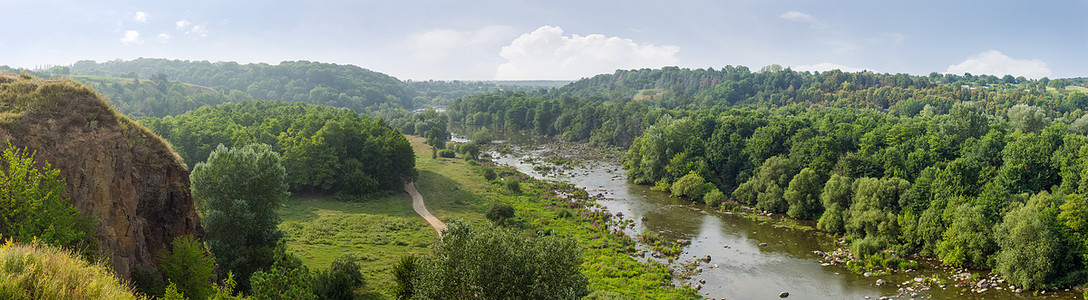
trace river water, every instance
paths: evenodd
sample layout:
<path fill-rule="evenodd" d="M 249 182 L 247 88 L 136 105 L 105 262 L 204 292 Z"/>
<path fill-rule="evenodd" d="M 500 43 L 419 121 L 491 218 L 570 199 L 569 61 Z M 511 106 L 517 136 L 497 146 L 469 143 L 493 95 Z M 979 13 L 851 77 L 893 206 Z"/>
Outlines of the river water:
<path fill-rule="evenodd" d="M 622 212 L 626 219 L 635 220 L 635 226 L 624 230 L 633 238 L 647 229 L 666 238 L 690 240 L 690 244 L 672 265 L 678 268 L 706 255 L 711 255 L 711 262 L 698 265 L 703 270 L 688 279 L 678 279 L 677 284 L 693 284 L 706 280 L 699 293 L 709 299 L 779 299 L 780 292 L 789 292 L 789 299 L 877 299 L 884 296 L 910 299 L 913 292 L 917 298 L 950 299 L 1007 299 L 1050 298 L 1081 299 L 1076 292 L 1053 291 L 1038 295 L 991 289 L 981 294 L 968 289 L 954 287 L 947 276 L 957 271 L 931 266 L 920 271 L 873 277 L 867 277 L 853 273 L 840 266 L 822 266 L 814 250 L 831 251 L 836 248 L 832 239 L 821 233 L 778 228 L 766 222 L 755 221 L 743 215 L 718 212 L 682 199 L 670 197 L 667 193 L 649 190 L 649 186 L 634 185 L 626 181 L 623 168 L 617 162 L 604 159 L 583 161 L 581 166 L 566 170 L 562 174 L 533 171 L 534 165 L 524 160 L 553 154 L 556 146 L 539 138 L 522 135 L 509 135 L 506 140 L 496 142 L 511 144 L 514 151 L 506 155 L 490 153 L 497 164 L 514 167 L 533 178 L 564 181 L 585 189 L 593 196 L 600 192 L 606 199 L 597 201 L 614 214 Z M 919 276 L 936 276 L 946 279 L 946 288 L 934 285 L 928 290 L 900 290 L 899 284 L 910 282 Z M 882 286 L 875 285 L 878 278 L 889 283 Z M 989 272 L 977 271 L 981 277 Z"/>

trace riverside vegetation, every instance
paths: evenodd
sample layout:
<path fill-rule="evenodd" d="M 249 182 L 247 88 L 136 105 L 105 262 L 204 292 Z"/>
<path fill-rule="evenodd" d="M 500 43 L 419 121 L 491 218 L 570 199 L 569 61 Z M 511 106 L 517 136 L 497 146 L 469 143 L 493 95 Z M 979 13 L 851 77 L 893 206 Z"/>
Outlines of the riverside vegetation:
<path fill-rule="evenodd" d="M 596 206 L 586 192 L 562 183 L 539 181 L 477 158 L 479 149 L 446 144 L 450 122 L 524 131 L 627 149 L 623 162 L 630 180 L 713 205 L 748 205 L 761 211 L 817 221 L 818 229 L 848 237 L 853 251 L 891 265 L 910 267 L 886 251 L 934 256 L 953 266 L 991 268 L 1021 288 L 1033 289 L 1084 284 L 1088 262 L 1083 203 L 1088 119 L 1082 109 L 1088 102 L 1081 79 L 1034 80 L 969 74 L 920 76 L 843 72 L 803 73 L 772 66 L 754 73 L 745 68 L 632 70 L 597 76 L 557 88 L 527 92 L 495 92 L 452 100 L 447 113 L 405 114 L 411 99 L 397 80 L 357 68 L 302 62 L 282 66 L 311 76 L 281 92 L 275 78 L 252 77 L 246 70 L 276 67 L 247 64 L 229 88 L 212 91 L 168 82 L 197 72 L 155 76 L 155 87 L 144 87 L 137 79 L 91 78 L 123 91 L 129 86 L 176 94 L 223 94 L 198 104 L 215 104 L 184 113 L 195 105 L 166 105 L 146 112 L 141 122 L 170 140 L 193 167 L 193 191 L 207 236 L 177 238 L 159 251 L 157 268 L 136 271 L 132 278 L 137 293 L 166 298 L 283 297 L 297 299 L 371 297 L 531 297 L 538 284 L 551 284 L 548 297 L 696 298 L 694 289 L 673 287 L 673 274 L 663 265 L 635 260 L 635 240 L 609 227 L 624 225 Z M 413 179 L 436 214 L 451 223 L 455 239 L 438 241 L 422 219 L 412 217 L 408 199 L 397 190 Z M 505 272 L 502 265 L 442 254 L 468 250 L 456 240 L 487 245 L 509 264 L 528 264 L 522 275 Z M 318 83 L 337 79 L 338 72 L 358 75 L 364 87 L 339 94 Z M 173 65 L 166 69 L 241 67 L 236 65 L 151 60 L 138 62 Z M 235 236 L 215 220 L 236 219 L 246 230 Z M 260 97 L 347 107 L 355 111 L 319 105 L 247 100 Z M 443 286 L 451 272 L 468 272 L 461 285 Z M 396 118 L 374 120 L 358 112 L 383 113 Z M 124 62 L 84 74 L 107 75 Z M 215 180 L 210 178 L 246 178 L 263 173 L 254 181 Z M 371 76 L 386 93 L 365 87 Z M 42 249 L 67 245 L 36 245 L 24 239 L 18 242 Z M 423 135 L 409 141 L 397 130 Z M 506 283 L 485 289 L 483 282 Z"/>

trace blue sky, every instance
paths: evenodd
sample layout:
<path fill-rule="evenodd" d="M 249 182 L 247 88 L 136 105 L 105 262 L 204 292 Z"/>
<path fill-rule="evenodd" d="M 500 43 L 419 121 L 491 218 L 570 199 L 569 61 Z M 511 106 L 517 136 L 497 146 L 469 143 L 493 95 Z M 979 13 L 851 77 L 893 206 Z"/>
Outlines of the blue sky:
<path fill-rule="evenodd" d="M 6 22 L 0 29 L 0 65 L 31 68 L 44 65 L 66 65 L 85 59 L 100 61 L 143 57 L 194 60 L 278 63 L 287 60 L 306 60 L 356 65 L 405 79 L 576 79 L 623 69 L 673 66 L 700 68 L 745 65 L 755 70 L 770 64 L 820 71 L 834 68 L 920 75 L 942 72 L 1060 78 L 1088 76 L 1088 1 L 619 1 L 328 1 L 306 0 L 284 1 L 110 1 L 0 0 L 0 14 Z"/>

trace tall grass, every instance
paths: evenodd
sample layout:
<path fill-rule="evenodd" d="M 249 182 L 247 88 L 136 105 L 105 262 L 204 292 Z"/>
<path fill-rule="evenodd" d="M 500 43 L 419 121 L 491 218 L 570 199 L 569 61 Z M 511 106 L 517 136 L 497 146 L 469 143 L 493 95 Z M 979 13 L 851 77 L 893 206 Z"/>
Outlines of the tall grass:
<path fill-rule="evenodd" d="M 43 245 L 33 245 L 15 244 L 9 240 L 0 246 L 0 299 L 136 299 L 131 288 L 124 286 L 105 266 L 80 259 L 72 252 Z"/>

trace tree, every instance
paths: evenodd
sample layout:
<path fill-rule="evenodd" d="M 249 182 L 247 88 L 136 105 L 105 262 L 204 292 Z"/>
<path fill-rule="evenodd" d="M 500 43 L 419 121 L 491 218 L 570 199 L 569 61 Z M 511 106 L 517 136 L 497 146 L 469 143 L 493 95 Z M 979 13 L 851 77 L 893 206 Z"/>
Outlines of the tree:
<path fill-rule="evenodd" d="M 991 225 L 987 220 L 982 206 L 971 205 L 966 203 L 958 207 L 953 217 L 951 226 L 945 231 L 943 240 L 938 243 L 937 254 L 944 263 L 958 267 L 984 267 L 990 265 L 988 261 L 991 255 L 998 249 L 992 234 Z"/>
<path fill-rule="evenodd" d="M 341 255 L 332 262 L 328 269 L 322 270 L 314 274 L 312 287 L 315 295 L 319 299 L 349 300 L 355 298 L 354 290 L 366 284 L 365 282 L 354 255 L 347 253 Z"/>
<path fill-rule="evenodd" d="M 408 255 L 402 257 L 393 267 L 392 271 L 395 284 L 393 293 L 396 298 L 402 300 L 411 299 L 414 295 L 415 291 L 414 282 L 413 284 L 414 278 L 420 277 L 420 271 L 418 267 L 422 261 L 419 258 L 413 255 Z"/>
<path fill-rule="evenodd" d="M 946 133 L 955 137 L 956 141 L 962 142 L 968 138 L 982 136 L 988 129 L 989 117 L 984 110 L 982 106 L 974 102 L 960 102 L 953 105 L 944 124 L 943 128 Z"/>
<path fill-rule="evenodd" d="M 700 199 L 704 193 L 704 186 L 705 180 L 699 175 L 693 171 L 692 171 L 677 180 L 671 187 L 671 194 L 674 196 L 684 196 L 696 200 Z"/>
<path fill-rule="evenodd" d="M 1008 109 L 1007 114 L 1009 121 L 1013 126 L 1015 128 L 1026 133 L 1033 133 L 1043 129 L 1050 121 L 1047 117 L 1044 109 L 1038 107 L 1022 104 L 1018 104 Z"/>
<path fill-rule="evenodd" d="M 205 241 L 221 266 L 237 275 L 242 289 L 248 290 L 251 275 L 256 271 L 271 265 L 273 256 L 272 250 L 283 235 L 277 227 L 279 218 L 275 210 L 285 202 L 288 195 L 285 170 L 281 164 L 279 155 L 272 151 L 270 146 L 262 144 L 253 144 L 238 148 L 228 148 L 221 145 L 213 151 L 206 162 L 197 163 L 190 176 L 193 197 L 203 217 L 202 221 L 206 232 Z"/>
<path fill-rule="evenodd" d="M 159 267 L 164 276 L 179 293 L 191 299 L 206 299 L 213 294 L 215 259 L 207 254 L 200 241 L 192 236 L 178 236 L 171 242 L 169 250 L 165 248 L 158 254 Z"/>
<path fill-rule="evenodd" d="M 26 243 L 37 240 L 49 245 L 70 248 L 89 256 L 95 252 L 93 235 L 95 231 L 92 220 L 80 214 L 69 202 L 66 195 L 64 179 L 59 176 L 60 171 L 53 169 L 48 162 L 42 162 L 40 168 L 35 166 L 34 154 L 8 144 L 0 154 L 0 211 L 0 236 Z"/>
<path fill-rule="evenodd" d="M 833 174 L 825 184 L 820 197 L 821 202 L 825 210 L 818 221 L 817 228 L 824 231 L 832 233 L 842 233 L 845 229 L 844 210 L 850 207 L 853 196 L 853 191 L 852 187 L 853 181 L 851 178 Z"/>
<path fill-rule="evenodd" d="M 266 270 L 255 271 L 250 279 L 253 292 L 253 298 L 257 299 L 294 300 L 311 300 L 316 299 L 312 284 L 313 280 L 308 270 L 296 256 L 286 252 L 286 242 L 281 240 L 273 251 L 273 264 Z"/>
<path fill-rule="evenodd" d="M 1053 232 L 1046 224 L 1046 213 L 1053 204 L 1052 196 L 1044 191 L 1031 197 L 1025 205 L 1015 204 L 1005 216 L 1003 222 L 994 227 L 994 238 L 1000 248 L 996 256 L 996 265 L 995 270 L 1010 282 L 1018 286 L 1030 289 L 1043 288 L 1059 266 L 1055 264 L 1061 247 L 1057 233 Z"/>
<path fill-rule="evenodd" d="M 472 159 L 470 160 L 478 160 L 480 152 L 480 148 L 474 143 L 467 143 L 459 147 L 461 151 L 466 160 Z"/>
<path fill-rule="evenodd" d="M 716 207 L 727 200 L 726 196 L 717 188 L 713 188 L 708 192 L 706 193 L 703 200 L 707 205 L 712 207 Z"/>
<path fill-rule="evenodd" d="M 411 295 L 416 299 L 578 299 L 588 294 L 588 282 L 581 272 L 582 252 L 573 239 L 554 236 L 527 237 L 519 232 L 500 229 L 478 229 L 460 219 L 449 223 L 432 256 L 421 258 L 417 266 L 404 268 L 400 267 L 395 268 L 398 285 L 398 295 Z M 411 276 L 410 285 L 405 286 L 401 276 Z M 410 288 L 410 292 L 401 289 Z"/>
<path fill-rule="evenodd" d="M 789 208 L 786 213 L 791 217 L 799 219 L 811 219 L 819 215 L 822 208 L 820 204 L 820 191 L 822 183 L 816 172 L 808 168 L 804 168 L 791 180 L 784 195 L 785 200 L 789 203 Z"/>

